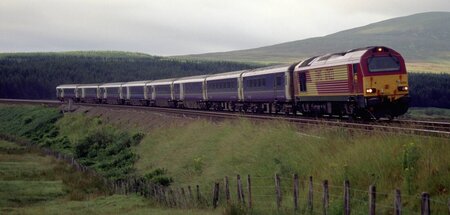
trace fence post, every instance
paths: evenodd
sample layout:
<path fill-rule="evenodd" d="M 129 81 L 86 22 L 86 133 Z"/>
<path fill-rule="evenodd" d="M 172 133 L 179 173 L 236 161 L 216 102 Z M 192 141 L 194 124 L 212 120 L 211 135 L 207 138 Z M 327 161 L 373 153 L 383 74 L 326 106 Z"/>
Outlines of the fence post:
<path fill-rule="evenodd" d="M 328 180 L 324 180 L 323 183 L 323 214 L 326 215 L 328 214 L 329 200 L 329 193 L 328 184 Z"/>
<path fill-rule="evenodd" d="M 421 215 L 430 215 L 430 197 L 429 193 L 425 192 L 423 192 L 421 196 L 422 197 L 421 200 L 422 200 L 421 203 Z"/>
<path fill-rule="evenodd" d="M 229 180 L 227 175 L 225 178 L 225 194 L 227 202 L 228 204 L 230 201 L 230 195 L 229 184 Z"/>
<path fill-rule="evenodd" d="M 298 210 L 298 202 L 299 186 L 299 181 L 298 174 L 294 174 L 294 185 L 293 192 L 294 208 L 296 210 Z"/>
<path fill-rule="evenodd" d="M 250 175 L 248 175 L 247 180 L 248 196 L 248 207 L 251 208 L 252 208 L 252 196 L 251 183 L 251 179 Z"/>
<path fill-rule="evenodd" d="M 194 203 L 194 199 L 192 191 L 191 186 L 188 186 L 189 203 L 189 205 L 192 207 L 196 205 L 192 203 Z"/>
<path fill-rule="evenodd" d="M 307 206 L 309 211 L 313 211 L 313 181 L 312 176 L 309 176 L 309 186 L 307 202 Z"/>
<path fill-rule="evenodd" d="M 350 207 L 350 184 L 348 180 L 345 180 L 344 185 L 344 215 L 350 215 L 351 208 Z"/>
<path fill-rule="evenodd" d="M 369 188 L 369 215 L 375 215 L 376 213 L 376 186 L 374 185 L 370 185 Z"/>
<path fill-rule="evenodd" d="M 186 208 L 187 206 L 187 201 L 186 197 L 185 190 L 182 186 L 180 190 L 181 190 L 181 196 L 183 207 Z"/>
<path fill-rule="evenodd" d="M 174 193 L 172 189 L 173 188 L 169 188 L 168 193 L 168 198 L 169 206 L 171 207 L 175 207 L 176 205 L 176 201 Z"/>
<path fill-rule="evenodd" d="M 219 183 L 215 183 L 214 189 L 213 192 L 213 208 L 215 209 L 217 207 L 219 198 Z"/>
<path fill-rule="evenodd" d="M 401 196 L 401 192 L 398 188 L 397 190 L 396 188 L 395 193 L 394 206 L 395 210 L 394 214 L 397 215 L 401 215 L 402 213 L 402 207 Z"/>
<path fill-rule="evenodd" d="M 199 185 L 196 185 L 197 199 L 197 204 L 200 205 L 201 203 L 201 195 Z"/>
<path fill-rule="evenodd" d="M 450 215 L 450 198 L 448 201 L 448 212 Z"/>
<path fill-rule="evenodd" d="M 188 186 L 188 194 L 191 201 L 194 199 L 193 196 L 191 186 Z"/>
<path fill-rule="evenodd" d="M 242 183 L 240 175 L 238 173 L 237 178 L 237 188 L 238 202 L 244 204 L 245 204 L 245 198 L 244 193 L 242 187 Z"/>
<path fill-rule="evenodd" d="M 281 189 L 281 185 L 280 178 L 278 174 L 275 174 L 275 180 L 276 196 L 277 208 L 280 209 L 281 207 L 282 196 Z"/>

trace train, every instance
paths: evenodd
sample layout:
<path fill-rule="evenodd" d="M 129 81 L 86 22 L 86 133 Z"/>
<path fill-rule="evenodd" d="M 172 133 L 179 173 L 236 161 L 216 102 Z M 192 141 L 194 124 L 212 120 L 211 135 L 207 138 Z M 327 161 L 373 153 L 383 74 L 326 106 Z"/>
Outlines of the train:
<path fill-rule="evenodd" d="M 215 74 L 156 80 L 94 84 L 64 84 L 56 87 L 57 98 L 62 101 L 72 100 L 73 102 L 107 104 L 155 106 L 160 107 L 199 109 L 204 110 L 249 112 L 258 113 L 298 115 L 320 117 L 340 117 L 354 119 L 376 119 L 385 118 L 392 119 L 407 112 L 410 100 L 409 94 L 408 77 L 404 59 L 399 53 L 392 49 L 384 46 L 371 46 L 347 51 L 316 56 L 285 66 L 275 66 Z"/>

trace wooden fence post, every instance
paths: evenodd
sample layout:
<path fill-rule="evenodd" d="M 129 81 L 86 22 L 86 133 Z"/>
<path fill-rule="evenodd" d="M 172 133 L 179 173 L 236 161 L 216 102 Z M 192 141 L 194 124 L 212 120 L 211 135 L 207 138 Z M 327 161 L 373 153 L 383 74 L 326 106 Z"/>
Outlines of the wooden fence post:
<path fill-rule="evenodd" d="M 396 189 L 395 192 L 394 207 L 395 211 L 394 214 L 397 215 L 401 215 L 402 213 L 402 206 L 401 195 L 401 191 L 398 189 Z"/>
<path fill-rule="evenodd" d="M 307 207 L 309 211 L 313 211 L 313 180 L 311 175 L 309 178 L 309 187 L 307 199 Z"/>
<path fill-rule="evenodd" d="M 329 193 L 328 184 L 328 180 L 324 180 L 323 183 L 323 199 L 322 197 L 323 201 L 323 214 L 326 215 L 328 214 L 329 202 Z"/>
<path fill-rule="evenodd" d="M 450 215 L 450 198 L 448 201 L 448 212 Z"/>
<path fill-rule="evenodd" d="M 197 199 L 197 204 L 200 205 L 201 203 L 201 195 L 199 185 L 196 185 Z"/>
<path fill-rule="evenodd" d="M 421 200 L 421 215 L 430 215 L 430 197 L 429 193 L 425 192 L 423 192 L 421 196 L 422 197 Z"/>
<path fill-rule="evenodd" d="M 237 175 L 237 188 L 238 202 L 244 204 L 245 204 L 245 198 L 244 193 L 242 187 L 242 183 L 240 175 Z"/>
<path fill-rule="evenodd" d="M 282 196 L 281 189 L 281 182 L 280 178 L 278 174 L 275 174 L 275 185 L 276 197 L 277 209 L 280 209 L 281 207 Z"/>
<path fill-rule="evenodd" d="M 190 200 L 190 202 L 193 202 L 194 198 L 192 192 L 191 186 L 188 186 L 188 193 Z"/>
<path fill-rule="evenodd" d="M 171 207 L 175 207 L 176 205 L 176 201 L 174 193 L 175 192 L 171 189 L 173 188 L 169 188 L 168 194 L 168 198 L 169 206 Z"/>
<path fill-rule="evenodd" d="M 216 208 L 217 208 L 219 197 L 219 183 L 215 183 L 214 189 L 213 192 L 213 199 L 212 201 L 214 210 Z"/>
<path fill-rule="evenodd" d="M 182 202 L 183 207 L 186 208 L 187 206 L 187 201 L 186 197 L 185 190 L 182 186 L 180 189 Z"/>
<path fill-rule="evenodd" d="M 375 215 L 376 213 L 376 186 L 374 185 L 370 185 L 369 188 L 369 215 Z"/>
<path fill-rule="evenodd" d="M 294 181 L 293 194 L 294 206 L 294 210 L 298 210 L 298 203 L 299 187 L 299 181 L 298 174 L 294 174 Z"/>
<path fill-rule="evenodd" d="M 225 178 L 225 194 L 227 202 L 228 204 L 230 201 L 230 195 L 229 184 L 229 180 L 227 175 Z"/>
<path fill-rule="evenodd" d="M 350 184 L 348 180 L 345 180 L 344 185 L 344 215 L 350 215 L 351 208 L 350 207 Z"/>
<path fill-rule="evenodd" d="M 247 182 L 248 198 L 248 207 L 251 208 L 252 208 L 252 195 L 251 182 L 251 178 L 249 174 L 247 178 Z"/>

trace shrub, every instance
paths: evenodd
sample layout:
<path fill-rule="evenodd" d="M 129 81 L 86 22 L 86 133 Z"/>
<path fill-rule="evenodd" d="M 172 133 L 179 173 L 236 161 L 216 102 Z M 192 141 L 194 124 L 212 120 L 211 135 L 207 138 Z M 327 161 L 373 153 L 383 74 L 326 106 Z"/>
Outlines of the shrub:
<path fill-rule="evenodd" d="M 403 157 L 403 164 L 404 176 L 405 184 L 407 188 L 408 194 L 412 194 L 415 189 L 413 183 L 418 171 L 418 167 L 417 162 L 419 160 L 420 156 L 420 152 L 416 145 L 413 143 L 409 143 L 411 144 L 407 144 L 404 146 Z"/>
<path fill-rule="evenodd" d="M 169 185 L 173 182 L 173 178 L 165 175 L 167 172 L 167 170 L 163 168 L 157 168 L 151 172 L 144 175 L 144 178 L 148 181 L 152 182 L 152 183 L 164 186 L 171 186 Z"/>

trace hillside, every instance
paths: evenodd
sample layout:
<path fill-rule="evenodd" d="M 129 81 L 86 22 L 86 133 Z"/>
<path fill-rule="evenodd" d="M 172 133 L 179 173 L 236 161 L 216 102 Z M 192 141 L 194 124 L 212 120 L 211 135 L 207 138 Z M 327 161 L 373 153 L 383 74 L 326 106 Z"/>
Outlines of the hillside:
<path fill-rule="evenodd" d="M 0 98 L 13 98 L 46 99 L 55 97 L 55 86 L 67 83 L 87 83 L 120 82 L 159 79 L 229 71 L 252 68 L 256 67 L 256 65 L 219 61 L 179 60 L 162 57 L 152 56 L 140 53 L 120 52 L 111 51 L 107 52 L 90 51 L 86 52 L 36 53 L 0 53 Z"/>
<path fill-rule="evenodd" d="M 180 58 L 217 60 L 217 59 L 234 61 L 271 63 L 276 62 L 293 62 L 299 59 L 315 55 L 352 49 L 358 47 L 362 47 L 376 45 L 382 45 L 394 48 L 404 55 L 409 62 L 423 62 L 438 63 L 449 59 L 450 55 L 450 12 L 428 12 L 403 17 L 395 18 L 339 32 L 322 37 L 318 37 L 295 41 L 252 49 L 227 52 L 199 54 L 201 55 L 176 56 Z"/>

